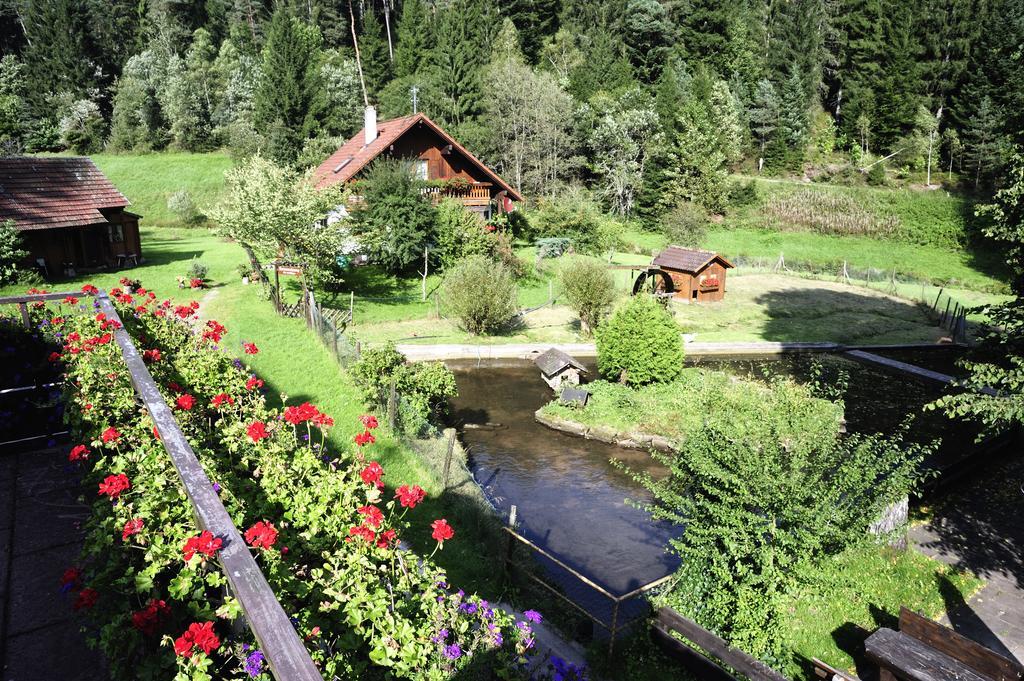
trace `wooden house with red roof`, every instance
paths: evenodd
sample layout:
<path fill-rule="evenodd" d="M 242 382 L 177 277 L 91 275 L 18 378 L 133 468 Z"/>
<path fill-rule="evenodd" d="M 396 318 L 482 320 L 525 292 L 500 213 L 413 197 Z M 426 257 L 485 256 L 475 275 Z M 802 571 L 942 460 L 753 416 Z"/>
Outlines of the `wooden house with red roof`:
<path fill-rule="evenodd" d="M 522 200 L 520 194 L 423 113 L 378 122 L 374 107 L 367 107 L 363 129 L 339 148 L 314 171 L 313 178 L 317 188 L 356 181 L 360 173 L 377 157 L 388 157 L 409 160 L 418 179 L 428 182 L 424 190 L 438 200 L 444 197 L 451 197 L 461 202 L 469 209 L 489 218 L 493 211 L 510 212 L 515 203 Z"/>
<path fill-rule="evenodd" d="M 130 264 L 138 264 L 142 257 L 138 223 L 140 216 L 124 210 L 130 203 L 88 157 L 6 157 L 0 159 L 0 223 L 10 220 L 22 235 L 23 248 L 31 253 L 25 264 L 38 269 L 49 277 Z"/>
<path fill-rule="evenodd" d="M 718 253 L 671 245 L 652 259 L 650 272 L 663 272 L 667 279 L 663 275 L 659 288 L 666 293 L 672 293 L 675 298 L 695 302 L 711 302 L 723 300 L 725 294 L 727 269 L 735 267 Z"/>

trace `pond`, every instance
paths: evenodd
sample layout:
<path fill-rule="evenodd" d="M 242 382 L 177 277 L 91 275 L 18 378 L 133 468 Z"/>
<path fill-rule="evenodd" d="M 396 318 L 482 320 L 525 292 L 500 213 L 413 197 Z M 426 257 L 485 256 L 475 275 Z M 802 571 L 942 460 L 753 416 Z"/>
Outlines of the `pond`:
<path fill-rule="evenodd" d="M 634 470 L 663 475 L 663 469 L 644 451 L 624 449 L 551 430 L 534 421 L 534 412 L 554 396 L 529 360 L 450 361 L 460 392 L 452 404 L 453 416 L 470 456 L 470 466 L 478 483 L 502 516 L 507 517 L 511 505 L 517 505 L 520 533 L 614 594 L 622 594 L 673 572 L 679 560 L 664 549 L 677 528 L 653 520 L 630 502 L 648 502 L 649 493 L 610 461 L 615 458 Z M 852 432 L 894 432 L 909 413 L 921 414 L 921 407 L 943 393 L 942 386 L 896 375 L 834 355 L 800 355 L 781 358 L 707 359 L 689 362 L 757 379 L 782 374 L 806 383 L 817 372 L 819 382 L 834 386 L 845 400 L 848 429 Z M 928 463 L 941 468 L 971 449 L 974 433 L 962 427 L 952 429 L 943 416 L 933 413 L 918 417 L 909 439 L 925 442 L 942 435 L 943 447 Z M 589 603 L 588 610 L 606 612 L 595 592 L 588 594 L 561 570 L 555 580 L 575 598 Z"/>

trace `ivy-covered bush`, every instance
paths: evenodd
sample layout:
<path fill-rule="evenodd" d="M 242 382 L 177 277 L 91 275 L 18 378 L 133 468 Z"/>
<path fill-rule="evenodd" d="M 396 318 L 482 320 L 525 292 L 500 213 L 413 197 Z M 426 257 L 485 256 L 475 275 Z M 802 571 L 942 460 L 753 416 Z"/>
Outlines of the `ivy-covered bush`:
<path fill-rule="evenodd" d="M 446 197 L 436 206 L 436 238 L 438 255 L 442 267 L 449 268 L 465 257 L 478 255 L 492 257 L 494 252 L 493 226 L 489 226 L 479 215 L 466 209 L 460 202 Z"/>
<path fill-rule="evenodd" d="M 28 252 L 22 248 L 22 241 L 20 233 L 16 228 L 12 219 L 0 223 L 0 284 L 7 284 L 16 281 L 19 275 L 19 263 L 28 256 Z"/>
<path fill-rule="evenodd" d="M 569 306 L 580 318 L 581 330 L 585 333 L 591 333 L 601 322 L 611 309 L 616 298 L 614 279 L 604 263 L 590 258 L 579 257 L 570 259 L 563 263 L 559 271 L 559 287 L 564 295 Z"/>
<path fill-rule="evenodd" d="M 505 264 L 479 256 L 466 258 L 448 272 L 443 287 L 443 300 L 449 313 L 460 321 L 463 328 L 471 334 L 486 334 L 502 329 L 510 323 L 517 310 L 517 290 L 513 273 Z"/>
<path fill-rule="evenodd" d="M 684 355 L 680 330 L 669 313 L 650 296 L 639 295 L 632 298 L 614 313 L 612 317 L 597 330 L 596 339 L 599 373 L 607 379 L 635 386 L 674 380 L 682 370 Z"/>
<path fill-rule="evenodd" d="M 121 318 L 215 489 L 325 678 L 521 678 L 529 675 L 527 655 L 533 643 L 530 621 L 519 622 L 481 599 L 451 590 L 442 571 L 431 561 L 398 549 L 411 514 L 425 497 L 423 490 L 391 479 L 372 456 L 377 418 L 361 416 L 364 429 L 346 451 L 333 451 L 324 444 L 334 420 L 309 403 L 271 408 L 262 395 L 263 382 L 242 361 L 216 349 L 226 330 L 215 321 L 197 319 L 198 304 L 175 305 L 141 288 L 111 291 Z M 66 418 L 77 441 L 69 453 L 69 465 L 81 470 L 83 495 L 94 501 L 83 527 L 86 542 L 78 564 L 68 567 L 61 586 L 90 623 L 115 679 L 270 679 L 263 654 L 241 624 L 239 603 L 225 592 L 225 579 L 215 561 L 224 539 L 197 530 L 189 504 L 151 418 L 138 403 L 114 337 L 119 325 L 84 300 L 69 297 L 57 306 L 32 311 L 41 327 L 62 348 L 49 358 L 64 365 Z M 457 530 L 440 517 L 431 524 L 438 549 L 457 538 Z M 243 356 L 260 352 L 254 344 L 246 343 Z"/>

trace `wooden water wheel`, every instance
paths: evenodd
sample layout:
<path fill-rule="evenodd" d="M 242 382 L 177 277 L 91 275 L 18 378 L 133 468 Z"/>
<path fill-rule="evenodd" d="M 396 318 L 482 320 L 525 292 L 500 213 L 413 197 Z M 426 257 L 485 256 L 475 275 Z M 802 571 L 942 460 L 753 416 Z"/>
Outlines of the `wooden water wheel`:
<path fill-rule="evenodd" d="M 632 291 L 632 296 L 642 292 L 661 297 L 670 295 L 675 292 L 674 284 L 668 273 L 663 270 L 656 268 L 649 268 L 638 275 L 634 283 Z"/>

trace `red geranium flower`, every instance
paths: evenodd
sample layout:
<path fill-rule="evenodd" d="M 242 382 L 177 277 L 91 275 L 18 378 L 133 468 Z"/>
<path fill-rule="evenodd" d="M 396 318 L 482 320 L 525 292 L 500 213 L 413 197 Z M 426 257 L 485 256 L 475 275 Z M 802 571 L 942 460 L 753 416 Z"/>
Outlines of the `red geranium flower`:
<path fill-rule="evenodd" d="M 132 614 L 132 626 L 147 636 L 151 636 L 156 632 L 161 620 L 170 614 L 170 609 L 164 600 L 151 599 L 143 610 L 137 611 Z"/>
<path fill-rule="evenodd" d="M 350 541 L 354 538 L 358 537 L 364 539 L 366 542 L 371 544 L 375 542 L 376 538 L 375 531 L 366 525 L 352 526 L 349 531 L 349 536 L 345 541 Z"/>
<path fill-rule="evenodd" d="M 367 526 L 378 529 L 383 521 L 383 514 L 378 507 L 371 505 L 366 505 L 357 509 L 359 514 L 361 514 L 364 518 L 364 522 Z"/>
<path fill-rule="evenodd" d="M 319 411 L 312 419 L 313 424 L 321 429 L 333 426 L 334 422 L 333 418 Z"/>
<path fill-rule="evenodd" d="M 424 490 L 419 485 L 413 485 L 411 488 L 407 485 L 402 485 L 397 489 L 395 497 L 400 500 L 400 505 L 411 509 L 423 501 L 426 495 Z"/>
<path fill-rule="evenodd" d="M 85 445 L 79 444 L 72 448 L 69 454 L 69 461 L 74 462 L 87 459 L 90 451 Z"/>
<path fill-rule="evenodd" d="M 204 654 L 208 654 L 219 647 L 220 641 L 213 631 L 214 622 L 206 622 L 202 623 L 192 623 L 189 627 L 174 643 L 174 649 L 177 656 L 190 658 L 197 648 Z"/>
<path fill-rule="evenodd" d="M 233 405 L 234 401 L 232 397 L 225 393 L 221 393 L 212 398 L 211 405 L 215 408 L 220 408 L 224 404 Z"/>
<path fill-rule="evenodd" d="M 270 435 L 266 428 L 265 423 L 258 421 L 248 425 L 247 432 L 248 436 L 255 442 L 268 437 Z"/>
<path fill-rule="evenodd" d="M 289 423 L 293 425 L 297 425 L 301 423 L 314 418 L 320 413 L 315 406 L 311 405 L 308 401 L 300 405 L 287 407 L 284 412 L 284 419 Z"/>
<path fill-rule="evenodd" d="M 69 295 L 64 298 L 62 302 L 66 304 L 72 305 L 76 305 L 79 301 L 77 297 Z"/>
<path fill-rule="evenodd" d="M 359 417 L 360 422 L 363 424 L 365 429 L 370 430 L 377 428 L 379 424 L 377 418 L 374 416 L 369 414 L 365 414 Z"/>
<path fill-rule="evenodd" d="M 264 385 L 264 381 L 254 376 L 248 379 L 245 386 L 247 391 L 251 391 L 254 389 L 262 388 Z"/>
<path fill-rule="evenodd" d="M 134 518 L 128 521 L 127 521 L 123 529 L 122 538 L 123 541 L 127 541 L 130 536 L 140 533 L 144 526 L 144 520 L 141 518 Z"/>
<path fill-rule="evenodd" d="M 98 288 L 90 284 L 86 284 L 81 287 L 81 291 L 88 295 L 95 295 L 99 292 Z"/>
<path fill-rule="evenodd" d="M 381 479 L 384 473 L 383 469 L 378 462 L 374 461 L 367 465 L 360 474 L 361 479 L 368 485 L 375 486 L 381 489 L 384 485 Z"/>
<path fill-rule="evenodd" d="M 190 281 L 190 287 L 194 289 L 198 288 L 202 288 L 204 283 L 203 279 L 197 278 L 192 278 Z"/>
<path fill-rule="evenodd" d="M 159 349 L 151 349 L 144 351 L 143 356 L 144 362 L 148 364 L 160 361 L 161 359 L 161 353 Z"/>
<path fill-rule="evenodd" d="M 207 320 L 207 331 L 204 331 L 202 338 L 211 340 L 215 343 L 219 343 L 226 330 L 225 327 L 214 320 Z"/>
<path fill-rule="evenodd" d="M 375 438 L 372 433 L 367 430 L 362 433 L 358 434 L 354 437 L 354 441 L 357 445 L 361 447 L 375 442 Z"/>
<path fill-rule="evenodd" d="M 431 524 L 432 532 L 432 538 L 442 545 L 445 540 L 451 539 L 454 535 L 454 531 L 445 519 L 438 519 Z"/>
<path fill-rule="evenodd" d="M 188 394 L 181 394 L 176 400 L 176 404 L 179 408 L 183 410 L 188 411 L 192 409 L 195 403 L 195 399 L 192 395 Z"/>
<path fill-rule="evenodd" d="M 376 545 L 380 548 L 387 548 L 395 542 L 397 538 L 397 533 L 395 529 L 390 529 L 380 534 Z"/>
<path fill-rule="evenodd" d="M 54 351 L 56 352 L 52 352 L 49 356 L 49 361 L 51 362 L 55 362 L 59 361 L 61 357 L 61 353 Z"/>
<path fill-rule="evenodd" d="M 118 499 L 120 495 L 131 487 L 128 477 L 124 474 L 108 475 L 99 485 L 98 494 L 102 495 L 106 495 L 113 500 Z"/>
<path fill-rule="evenodd" d="M 86 587 L 80 591 L 73 605 L 74 610 L 90 609 L 95 605 L 98 600 L 98 592 L 91 588 Z"/>
<path fill-rule="evenodd" d="M 115 441 L 119 438 L 121 434 L 115 428 L 111 426 L 104 430 L 101 436 L 103 442 L 108 444 Z"/>
<path fill-rule="evenodd" d="M 64 572 L 61 579 L 61 585 L 62 591 L 74 590 L 78 588 L 81 583 L 82 573 L 80 569 L 76 567 L 69 567 Z"/>
<path fill-rule="evenodd" d="M 264 521 L 259 521 L 249 528 L 245 534 L 245 539 L 248 544 L 254 547 L 260 548 L 269 549 L 275 544 L 279 533 L 271 523 Z"/>
<path fill-rule="evenodd" d="M 154 425 L 152 429 L 152 433 L 154 437 L 157 441 L 161 441 L 161 437 L 158 430 L 156 426 Z"/>
<path fill-rule="evenodd" d="M 249 342 L 243 342 L 242 345 L 245 354 L 253 355 L 258 354 L 259 350 L 257 346 L 253 343 Z"/>
<path fill-rule="evenodd" d="M 168 387 L 172 392 L 176 393 L 180 393 L 184 391 L 184 388 L 176 382 L 169 382 Z"/>
<path fill-rule="evenodd" d="M 188 563 L 197 553 L 207 557 L 212 557 L 216 551 L 222 547 L 222 539 L 214 537 L 210 531 L 203 531 L 199 535 L 189 538 L 183 547 L 184 560 Z"/>

